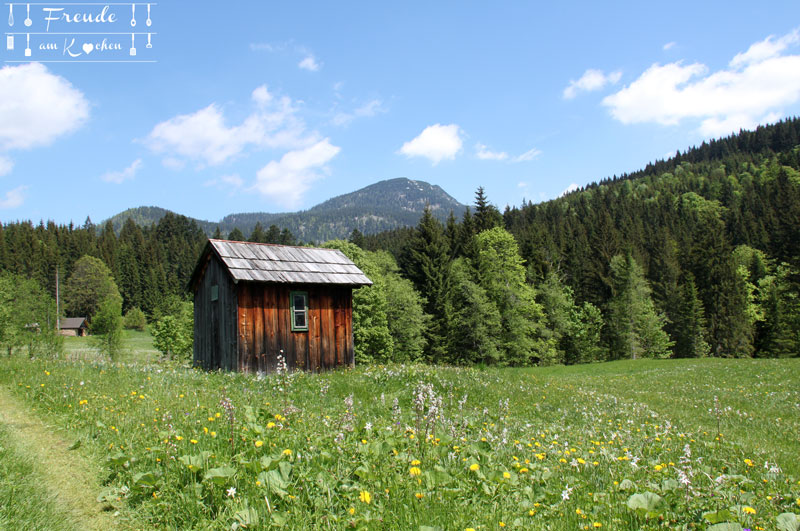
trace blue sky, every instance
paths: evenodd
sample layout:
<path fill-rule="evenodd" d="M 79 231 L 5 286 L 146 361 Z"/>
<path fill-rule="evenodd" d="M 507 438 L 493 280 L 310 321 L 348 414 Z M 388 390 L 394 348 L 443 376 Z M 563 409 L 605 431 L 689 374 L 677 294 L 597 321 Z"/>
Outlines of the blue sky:
<path fill-rule="evenodd" d="M 535 3 L 531 2 L 224 2 L 167 0 L 151 5 L 151 26 L 146 25 L 146 3 L 136 4 L 136 27 L 131 27 L 132 4 L 108 6 L 115 22 L 51 22 L 50 33 L 75 32 L 77 52 L 83 43 L 101 44 L 102 36 L 76 33 L 107 32 L 107 44 L 118 43 L 121 51 L 94 49 L 75 58 L 64 56 L 62 36 L 45 35 L 45 15 L 98 16 L 104 5 L 62 6 L 59 2 L 31 4 L 31 26 L 25 26 L 26 4 L 5 5 L 16 17 L 5 33 L 34 32 L 31 58 L 24 58 L 25 35 L 16 33 L 14 50 L 3 49 L 0 76 L 0 219 L 82 223 L 88 214 L 96 223 L 131 206 L 158 205 L 197 218 L 215 220 L 234 212 L 298 210 L 384 179 L 407 177 L 438 184 L 462 203 L 472 203 L 475 188 L 484 186 L 491 201 L 501 207 L 558 197 L 565 189 L 643 167 L 649 162 L 711 138 L 800 113 L 800 4 L 796 2 L 732 2 Z M 49 40 L 58 44 L 59 51 L 42 52 L 37 45 Z M 136 31 L 136 56 L 130 56 L 131 31 Z M 145 48 L 145 32 L 152 32 L 152 48 Z M 99 59 L 124 62 L 78 62 Z"/>

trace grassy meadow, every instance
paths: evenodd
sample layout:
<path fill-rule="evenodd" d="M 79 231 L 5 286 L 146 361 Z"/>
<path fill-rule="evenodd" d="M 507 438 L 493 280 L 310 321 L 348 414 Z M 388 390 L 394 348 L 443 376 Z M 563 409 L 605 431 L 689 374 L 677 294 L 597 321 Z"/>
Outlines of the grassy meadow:
<path fill-rule="evenodd" d="M 102 472 L 104 487 L 96 496 L 124 527 L 229 529 L 280 527 L 303 529 L 624 529 L 799 529 L 800 520 L 800 360 L 643 360 L 565 367 L 486 370 L 415 365 L 371 366 L 322 374 L 258 375 L 211 373 L 153 362 L 146 338 L 136 336 L 124 362 L 113 364 L 75 353 L 82 347 L 71 339 L 65 360 L 30 360 L 20 357 L 0 359 L 0 380 L 19 402 L 35 410 Z"/>

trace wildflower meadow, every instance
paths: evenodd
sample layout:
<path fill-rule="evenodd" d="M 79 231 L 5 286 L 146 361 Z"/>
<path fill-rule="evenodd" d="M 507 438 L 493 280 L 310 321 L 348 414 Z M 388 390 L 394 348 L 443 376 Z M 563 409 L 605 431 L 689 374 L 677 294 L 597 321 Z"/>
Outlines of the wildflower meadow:
<path fill-rule="evenodd" d="M 93 494 L 121 528 L 222 529 L 286 527 L 292 529 L 627 529 L 800 530 L 800 362 L 796 360 L 641 360 L 568 367 L 510 369 L 443 368 L 418 365 L 371 366 L 319 374 L 281 372 L 274 375 L 216 373 L 160 364 L 38 360 L 5 357 L 0 363 L 0 383 L 73 442 L 68 452 L 79 452 L 102 470 L 103 490 Z"/>

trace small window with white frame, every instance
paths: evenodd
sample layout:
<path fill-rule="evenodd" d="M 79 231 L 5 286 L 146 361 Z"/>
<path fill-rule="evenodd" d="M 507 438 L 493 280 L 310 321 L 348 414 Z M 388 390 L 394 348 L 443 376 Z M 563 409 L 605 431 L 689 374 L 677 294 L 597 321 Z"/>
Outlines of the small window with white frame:
<path fill-rule="evenodd" d="M 308 293 L 304 291 L 293 291 L 290 293 L 291 309 L 291 327 L 292 331 L 308 331 Z"/>

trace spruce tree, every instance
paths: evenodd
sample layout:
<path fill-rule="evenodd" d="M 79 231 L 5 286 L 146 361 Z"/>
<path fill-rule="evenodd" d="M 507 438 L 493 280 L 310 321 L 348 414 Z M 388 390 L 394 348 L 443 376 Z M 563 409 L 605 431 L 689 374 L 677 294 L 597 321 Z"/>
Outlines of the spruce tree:
<path fill-rule="evenodd" d="M 441 223 L 431 213 L 430 209 L 427 205 L 416 229 L 401 254 L 400 265 L 403 272 L 414 284 L 417 290 L 426 300 L 425 313 L 431 316 L 426 335 L 426 357 L 431 361 L 441 361 L 447 359 L 446 339 L 448 327 L 448 321 L 445 309 L 449 288 L 450 265 L 451 261 L 449 246 Z"/>
<path fill-rule="evenodd" d="M 677 302 L 677 306 L 672 312 L 674 322 L 672 327 L 673 333 L 672 337 L 675 343 L 673 350 L 675 358 L 694 358 L 707 356 L 711 350 L 705 339 L 706 335 L 704 309 L 692 275 L 687 273 L 687 277 L 680 288 L 680 295 Z"/>
<path fill-rule="evenodd" d="M 666 320 L 663 314 L 657 313 L 651 297 L 651 292 L 642 270 L 630 252 L 623 255 L 618 255 L 612 258 L 610 266 L 613 296 L 609 304 L 609 316 L 608 323 L 613 337 L 611 355 L 613 359 L 636 359 L 642 357 L 664 358 L 669 356 L 672 343 L 663 328 Z"/>

